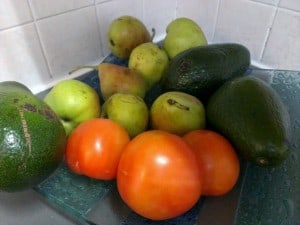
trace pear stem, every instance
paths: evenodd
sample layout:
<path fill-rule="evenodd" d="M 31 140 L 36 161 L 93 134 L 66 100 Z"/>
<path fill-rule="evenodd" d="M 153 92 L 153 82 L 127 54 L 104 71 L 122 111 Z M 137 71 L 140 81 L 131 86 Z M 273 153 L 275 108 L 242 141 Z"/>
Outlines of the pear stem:
<path fill-rule="evenodd" d="M 156 32 L 155 28 L 152 28 L 152 31 L 151 42 L 153 42 L 153 40 L 156 34 Z"/>
<path fill-rule="evenodd" d="M 91 66 L 85 65 L 87 66 L 79 66 L 70 71 L 69 70 L 69 75 L 81 69 L 87 68 L 91 69 L 98 70 L 98 66 Z"/>

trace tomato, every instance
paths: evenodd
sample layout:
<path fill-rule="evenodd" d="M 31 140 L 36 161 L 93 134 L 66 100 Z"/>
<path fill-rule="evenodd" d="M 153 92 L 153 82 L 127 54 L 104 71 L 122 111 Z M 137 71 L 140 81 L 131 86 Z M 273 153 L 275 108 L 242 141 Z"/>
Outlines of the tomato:
<path fill-rule="evenodd" d="M 196 154 L 197 159 L 200 167 L 203 171 L 203 189 L 202 191 L 203 195 L 217 196 L 222 195 L 228 192 L 233 188 L 237 181 L 239 176 L 240 170 L 240 166 L 239 159 L 235 150 L 229 141 L 224 137 L 220 134 L 210 130 L 194 130 L 184 135 L 183 139 L 189 144 Z"/>
<path fill-rule="evenodd" d="M 114 179 L 116 176 L 118 163 L 125 145 L 130 141 L 128 133 L 125 129 L 115 122 L 109 119 L 99 118 L 95 118 L 83 122 L 75 128 L 68 138 L 66 148 L 66 153 L 65 155 L 67 164 L 72 171 L 78 174 L 82 174 L 92 178 L 107 180 Z"/>
<path fill-rule="evenodd" d="M 150 130 L 140 134 L 130 141 L 124 150 L 119 163 L 117 175 L 117 187 L 121 197 L 130 208 L 138 214 L 146 218 L 154 220 L 160 220 L 169 219 L 180 215 L 192 208 L 194 204 L 198 201 L 201 195 L 202 179 L 202 175 L 197 163 L 195 156 L 192 150 L 185 142 L 182 138 L 174 134 L 168 133 L 166 131 Z"/>

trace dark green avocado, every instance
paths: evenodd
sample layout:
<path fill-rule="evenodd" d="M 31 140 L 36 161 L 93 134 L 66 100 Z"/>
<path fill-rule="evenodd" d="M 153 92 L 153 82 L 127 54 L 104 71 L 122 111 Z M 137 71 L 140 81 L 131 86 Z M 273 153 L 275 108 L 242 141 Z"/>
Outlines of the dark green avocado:
<path fill-rule="evenodd" d="M 278 165 L 286 159 L 289 153 L 290 123 L 290 119 L 289 114 L 279 95 L 270 85 L 258 78 L 250 76 L 236 78 L 227 82 L 216 91 L 208 101 L 207 110 L 207 119 L 209 124 L 215 129 L 221 133 L 230 140 L 240 154 L 247 160 L 261 166 L 270 167 Z"/>
<path fill-rule="evenodd" d="M 1 114 L 0 119 L 0 191 L 5 191 L 10 192 L 19 191 L 30 188 L 38 184 L 44 180 L 54 172 L 61 162 L 63 158 L 66 139 L 66 135 L 63 127 L 55 113 L 40 99 L 33 94 L 25 85 L 14 81 L 0 82 L 0 110 Z"/>
<path fill-rule="evenodd" d="M 223 44 L 211 44 L 209 45 L 191 48 L 182 52 L 176 56 L 170 61 L 170 65 L 161 82 L 163 92 L 168 91 L 180 91 L 188 93 L 197 97 L 201 100 L 205 102 L 209 97 L 216 90 L 225 82 L 236 77 L 243 76 L 250 64 L 250 52 L 245 46 L 235 43 L 225 43 Z"/>

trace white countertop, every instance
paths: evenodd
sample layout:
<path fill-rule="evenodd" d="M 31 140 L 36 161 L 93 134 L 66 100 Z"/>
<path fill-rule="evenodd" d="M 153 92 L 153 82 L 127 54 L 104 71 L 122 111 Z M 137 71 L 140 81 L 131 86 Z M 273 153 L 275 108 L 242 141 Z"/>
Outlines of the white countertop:
<path fill-rule="evenodd" d="M 79 223 L 71 220 L 71 219 L 55 210 L 49 205 L 45 203 L 41 196 L 36 192 L 31 189 L 25 191 L 12 193 L 0 192 L 0 224 L 3 225 L 78 225 Z"/>

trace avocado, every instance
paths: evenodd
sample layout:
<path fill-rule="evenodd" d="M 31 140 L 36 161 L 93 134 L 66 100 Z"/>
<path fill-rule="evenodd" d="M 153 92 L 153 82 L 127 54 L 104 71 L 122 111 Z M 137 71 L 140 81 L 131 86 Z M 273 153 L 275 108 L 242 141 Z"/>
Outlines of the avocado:
<path fill-rule="evenodd" d="M 161 83 L 162 89 L 164 92 L 169 91 L 181 91 L 198 97 L 201 101 L 206 102 L 210 95 L 225 82 L 235 77 L 243 76 L 249 67 L 250 63 L 250 52 L 245 46 L 235 43 L 224 43 L 220 44 L 212 44 L 191 48 L 180 53 L 170 61 L 170 65 L 163 77 Z"/>
<path fill-rule="evenodd" d="M 66 136 L 65 131 L 56 114 L 40 99 L 36 96 L 24 85 L 15 81 L 0 82 L 0 109 L 1 113 L 0 122 L 0 191 L 12 192 L 24 190 L 32 187 L 40 183 L 53 173 L 60 164 L 63 158 L 66 140 Z"/>
<path fill-rule="evenodd" d="M 210 126 L 221 133 L 230 140 L 242 157 L 255 164 L 264 167 L 272 167 L 278 165 L 286 159 L 289 153 L 290 125 L 290 117 L 288 112 L 280 97 L 274 89 L 269 84 L 258 78 L 251 76 L 246 76 L 233 79 L 222 85 L 210 98 L 207 105 L 207 119 Z"/>

